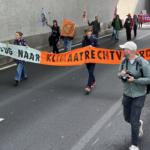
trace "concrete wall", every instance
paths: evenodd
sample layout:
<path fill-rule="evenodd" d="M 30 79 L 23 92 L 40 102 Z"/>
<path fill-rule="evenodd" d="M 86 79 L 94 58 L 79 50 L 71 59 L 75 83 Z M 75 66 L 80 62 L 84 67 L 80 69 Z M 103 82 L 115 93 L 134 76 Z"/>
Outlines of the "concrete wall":
<path fill-rule="evenodd" d="M 39 50 L 49 50 L 48 39 L 51 31 L 49 27 L 45 26 L 43 29 L 41 21 L 39 22 L 41 11 L 42 6 L 50 24 L 54 19 L 58 20 L 59 25 L 61 28 L 64 19 L 70 20 L 76 24 L 75 37 L 73 43 L 78 43 L 83 39 L 84 33 L 84 28 L 87 27 L 87 22 L 83 23 L 82 20 L 83 10 L 85 6 L 88 14 L 88 18 L 91 22 L 93 20 L 95 15 L 98 15 L 100 20 L 102 29 L 101 36 L 112 32 L 112 28 L 108 28 L 113 17 L 115 7 L 118 2 L 118 13 L 121 19 L 125 19 L 127 14 L 130 13 L 133 15 L 134 13 L 138 13 L 140 10 L 147 9 L 148 13 L 150 13 L 150 9 L 149 0 L 92 0 L 0 0 L 0 29 L 0 42 L 6 42 L 13 43 L 15 34 L 16 31 L 20 31 L 24 33 L 24 37 L 27 42 L 29 46 L 35 48 Z M 12 61 L 12 59 L 7 58 L 3 56 L 0 56 L 0 65 L 2 65 Z M 57 46 L 62 47 L 60 44 Z"/>

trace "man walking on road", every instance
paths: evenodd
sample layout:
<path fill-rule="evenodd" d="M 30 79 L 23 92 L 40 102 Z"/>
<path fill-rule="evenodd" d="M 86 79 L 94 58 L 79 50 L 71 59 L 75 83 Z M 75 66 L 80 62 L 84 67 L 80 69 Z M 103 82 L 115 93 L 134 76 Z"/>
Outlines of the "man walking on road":
<path fill-rule="evenodd" d="M 89 47 L 89 48 L 96 47 L 97 47 L 98 49 L 99 45 L 98 39 L 93 36 L 92 35 L 92 30 L 88 29 L 85 29 L 86 36 L 85 37 L 83 41 L 82 42 L 82 47 L 90 46 Z M 89 74 L 89 78 L 87 86 L 85 90 L 88 92 L 90 92 L 92 86 L 93 88 L 96 84 L 94 74 L 95 63 L 88 63 L 86 64 Z"/>
<path fill-rule="evenodd" d="M 93 25 L 93 30 L 92 28 L 93 32 L 93 35 L 98 38 L 98 34 L 99 35 L 101 31 L 100 22 L 98 22 L 98 16 L 95 16 L 95 21 L 93 21 L 90 23 L 88 19 L 88 25 L 91 26 Z"/>
<path fill-rule="evenodd" d="M 131 33 L 132 29 L 134 26 L 134 22 L 132 18 L 131 19 L 131 14 L 126 15 L 128 16 L 128 17 L 125 22 L 124 27 L 125 29 L 126 27 L 127 41 L 131 41 Z"/>
<path fill-rule="evenodd" d="M 118 77 L 123 80 L 124 86 L 123 99 L 122 101 L 125 121 L 131 124 L 132 142 L 132 146 L 128 149 L 133 150 L 139 150 L 138 145 L 139 137 L 143 137 L 143 131 L 142 126 L 143 128 L 143 122 L 140 118 L 141 113 L 146 97 L 147 89 L 147 85 L 150 84 L 150 66 L 149 62 L 141 57 L 139 56 L 141 55 L 136 54 L 137 46 L 134 42 L 128 42 L 123 45 L 119 46 L 123 49 L 124 57 L 120 65 L 119 70 Z"/>

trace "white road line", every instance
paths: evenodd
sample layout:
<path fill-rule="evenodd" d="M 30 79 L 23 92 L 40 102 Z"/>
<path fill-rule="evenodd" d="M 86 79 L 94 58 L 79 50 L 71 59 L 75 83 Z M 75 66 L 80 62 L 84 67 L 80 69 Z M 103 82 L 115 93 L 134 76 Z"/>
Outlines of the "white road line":
<path fill-rule="evenodd" d="M 120 99 L 106 112 L 90 130 L 70 149 L 72 150 L 82 150 L 87 144 L 95 135 L 103 126 L 114 114 L 121 106 L 121 99 L 123 98 Z"/>
<path fill-rule="evenodd" d="M 118 114 L 117 116 L 118 116 L 122 113 L 122 109 Z"/>
<path fill-rule="evenodd" d="M 150 35 L 150 33 L 147 34 L 136 39 L 134 40 L 137 40 L 142 39 L 142 38 L 147 36 Z"/>
<path fill-rule="evenodd" d="M 110 123 L 106 128 L 106 129 L 110 127 L 112 123 Z"/>
<path fill-rule="evenodd" d="M 4 119 L 5 118 L 0 118 L 0 122 L 2 122 Z"/>
<path fill-rule="evenodd" d="M 100 139 L 98 138 L 91 146 L 95 145 L 98 141 Z"/>
<path fill-rule="evenodd" d="M 2 68 L 0 68 L 0 71 L 6 69 L 10 68 L 11 67 L 16 66 L 18 64 L 13 64 Z"/>

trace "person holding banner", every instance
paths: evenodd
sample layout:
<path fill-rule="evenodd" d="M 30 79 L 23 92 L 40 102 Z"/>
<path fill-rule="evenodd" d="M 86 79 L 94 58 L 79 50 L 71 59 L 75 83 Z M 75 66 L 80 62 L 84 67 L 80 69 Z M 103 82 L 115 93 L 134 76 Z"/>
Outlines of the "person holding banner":
<path fill-rule="evenodd" d="M 125 22 L 124 27 L 125 28 L 126 28 L 127 41 L 131 41 L 131 32 L 134 25 L 134 22 L 132 18 L 131 19 L 131 14 L 126 15 L 128 16 L 128 17 Z"/>
<path fill-rule="evenodd" d="M 64 48 L 65 52 L 67 52 L 71 51 L 72 43 L 73 37 L 74 39 L 75 28 L 75 24 L 72 22 L 64 19 L 63 23 L 62 32 L 61 30 L 61 35 L 60 40 L 61 38 L 60 42 L 62 43 L 62 39 L 64 42 Z"/>
<path fill-rule="evenodd" d="M 61 33 L 60 28 L 58 25 L 57 21 L 55 19 L 53 22 L 53 26 L 49 25 L 47 21 L 47 18 L 45 18 L 46 20 L 46 25 L 50 27 L 52 29 L 52 33 L 49 39 L 50 46 L 53 45 L 53 53 L 57 53 L 58 55 L 59 51 L 57 47 L 57 44 L 59 40 L 60 34 Z"/>
<path fill-rule="evenodd" d="M 133 17 L 134 23 L 134 37 L 136 37 L 137 33 L 137 28 L 139 24 L 139 20 L 137 16 L 138 15 L 134 15 L 134 19 Z"/>
<path fill-rule="evenodd" d="M 86 36 L 85 36 L 83 41 L 82 42 L 82 47 L 90 46 L 89 47 L 89 48 L 96 47 L 98 48 L 99 47 L 99 43 L 97 38 L 93 36 L 92 35 L 92 30 L 88 29 L 85 29 Z M 93 88 L 96 84 L 94 74 L 95 63 L 87 63 L 86 66 L 88 70 L 89 74 L 89 78 L 87 86 L 85 89 L 87 92 L 90 92 L 92 86 Z"/>
<path fill-rule="evenodd" d="M 90 23 L 88 19 L 88 24 L 89 26 L 93 26 L 93 34 L 97 39 L 99 34 L 100 35 L 101 30 L 100 23 L 99 21 L 98 23 L 98 16 L 95 16 L 95 21 L 93 21 Z"/>
<path fill-rule="evenodd" d="M 27 80 L 27 75 L 26 70 L 24 64 L 25 66 L 25 61 L 17 60 L 15 60 L 18 65 L 17 70 L 17 75 L 15 76 L 15 80 L 14 85 L 17 86 L 19 81 L 24 79 L 25 80 Z M 16 37 L 15 35 L 16 40 L 14 41 L 14 45 L 26 46 L 28 49 L 28 46 L 26 42 L 23 38 L 22 35 L 23 37 L 23 33 L 21 32 L 16 32 Z"/>
<path fill-rule="evenodd" d="M 122 28 L 123 28 L 121 18 L 120 20 L 119 15 L 116 15 L 115 19 L 112 21 L 112 25 L 114 29 L 115 40 L 118 41 L 119 39 L 119 33 Z"/>
<path fill-rule="evenodd" d="M 124 114 L 124 118 L 126 122 L 131 124 L 132 142 L 132 146 L 128 149 L 133 150 L 139 150 L 138 145 L 139 137 L 143 137 L 143 131 L 142 126 L 143 128 L 143 122 L 140 118 L 142 109 L 143 108 L 146 97 L 147 89 L 147 85 L 150 84 L 150 65 L 148 61 L 143 58 L 138 54 L 136 54 L 137 46 L 134 42 L 128 42 L 123 45 L 120 45 L 120 47 L 123 51 L 124 57 L 119 67 L 118 77 L 121 79 L 124 84 L 123 98 L 122 101 Z"/>
<path fill-rule="evenodd" d="M 142 24 L 144 23 L 140 22 L 139 24 L 139 28 L 140 28 L 140 24 L 142 29 Z M 139 15 L 143 15 L 142 9 L 139 14 Z"/>

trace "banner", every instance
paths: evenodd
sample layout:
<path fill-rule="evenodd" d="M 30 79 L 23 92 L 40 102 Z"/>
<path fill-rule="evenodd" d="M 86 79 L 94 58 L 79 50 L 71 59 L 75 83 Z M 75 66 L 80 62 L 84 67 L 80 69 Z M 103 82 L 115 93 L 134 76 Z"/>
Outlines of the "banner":
<path fill-rule="evenodd" d="M 66 36 L 73 37 L 74 36 L 75 28 L 75 24 L 74 23 L 64 19 L 63 24 L 62 31 L 61 32 L 61 36 Z"/>
<path fill-rule="evenodd" d="M 121 50 L 114 50 L 99 48 L 94 48 L 96 47 L 89 48 L 89 46 L 82 48 L 76 49 L 69 52 L 60 54 L 56 54 L 40 51 L 30 48 L 31 47 L 27 48 L 24 46 L 11 45 L 11 44 L 8 45 L 0 43 L 0 55 L 8 56 L 19 60 L 23 60 L 28 62 L 46 65 L 61 66 L 71 66 L 82 65 L 86 63 L 92 63 L 111 64 L 120 64 L 124 56 L 123 55 L 123 51 Z M 137 51 L 138 54 L 139 52 L 141 56 L 147 60 L 150 60 L 150 48 L 146 49 L 145 49 Z"/>
<path fill-rule="evenodd" d="M 84 10 L 82 22 L 83 21 L 84 23 L 87 19 L 87 12 L 85 7 Z"/>
<path fill-rule="evenodd" d="M 142 11 L 143 15 L 147 15 L 147 11 L 145 10 Z"/>
<path fill-rule="evenodd" d="M 138 15 L 139 21 L 140 22 L 150 22 L 150 15 Z"/>
<path fill-rule="evenodd" d="M 43 24 L 43 28 L 45 26 L 46 20 L 45 18 L 46 16 L 43 9 L 45 8 L 42 8 L 41 13 L 40 22 L 44 23 Z"/>
<path fill-rule="evenodd" d="M 117 3 L 115 9 L 114 13 L 114 17 L 116 17 L 117 13 Z"/>

